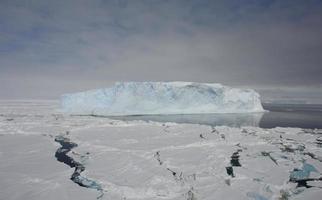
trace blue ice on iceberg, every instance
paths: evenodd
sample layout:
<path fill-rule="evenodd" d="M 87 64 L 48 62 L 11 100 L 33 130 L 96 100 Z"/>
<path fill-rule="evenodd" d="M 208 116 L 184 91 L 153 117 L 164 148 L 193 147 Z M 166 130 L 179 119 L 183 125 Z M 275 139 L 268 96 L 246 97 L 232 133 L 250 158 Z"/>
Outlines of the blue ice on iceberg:
<path fill-rule="evenodd" d="M 103 89 L 99 89 L 76 93 L 62 95 L 61 102 L 63 111 L 71 114 L 88 115 L 113 116 L 136 115 L 167 114 L 190 114 L 213 113 L 239 113 L 262 112 L 264 111 L 261 103 L 259 94 L 251 89 L 243 89 L 233 88 L 219 84 L 184 82 L 116 82 L 113 87 Z"/>

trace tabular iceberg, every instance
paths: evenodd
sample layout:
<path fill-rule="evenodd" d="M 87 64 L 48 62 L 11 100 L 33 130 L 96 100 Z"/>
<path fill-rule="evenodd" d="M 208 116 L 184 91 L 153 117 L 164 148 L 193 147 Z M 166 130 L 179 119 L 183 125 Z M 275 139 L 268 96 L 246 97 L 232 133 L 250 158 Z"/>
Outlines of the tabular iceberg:
<path fill-rule="evenodd" d="M 260 101 L 260 97 L 258 93 L 251 89 L 244 89 L 232 88 L 218 84 L 186 82 L 117 82 L 111 88 L 93 90 L 71 94 L 66 94 L 61 97 L 62 109 L 69 114 L 110 116 L 133 115 L 164 114 L 190 114 L 213 113 L 239 113 L 260 112 L 264 111 Z"/>

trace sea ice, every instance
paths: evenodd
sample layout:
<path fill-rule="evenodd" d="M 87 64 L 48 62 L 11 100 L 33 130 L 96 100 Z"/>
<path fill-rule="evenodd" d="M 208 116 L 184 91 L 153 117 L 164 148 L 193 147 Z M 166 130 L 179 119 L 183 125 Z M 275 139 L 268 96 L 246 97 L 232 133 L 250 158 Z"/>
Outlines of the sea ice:
<path fill-rule="evenodd" d="M 123 121 L 102 117 L 64 115 L 56 111 L 59 103 L 13 102 L 0 102 L 0 199 L 13 200 L 29 199 L 38 200 L 74 199 L 81 200 L 107 199 L 148 200 L 191 200 L 236 199 L 241 200 L 292 199 L 321 199 L 322 193 L 321 173 L 322 169 L 322 149 L 317 141 L 321 139 L 321 129 L 282 128 L 265 129 L 257 127 L 235 127 L 163 122 Z M 74 181 L 70 180 L 71 176 L 82 166 L 86 168 Z M 58 151 L 65 160 L 66 164 L 59 162 L 55 156 Z M 231 168 L 234 176 L 227 174 L 227 167 Z M 231 160 L 238 161 L 241 166 L 236 166 Z"/>
<path fill-rule="evenodd" d="M 186 114 L 209 113 L 239 113 L 262 112 L 263 108 L 261 104 L 260 97 L 258 93 L 251 89 L 244 89 L 232 88 L 218 84 L 199 83 L 187 82 L 118 82 L 113 87 L 63 95 L 61 99 L 62 107 L 64 111 L 71 114 L 113 116 L 130 115 L 165 114 Z"/>

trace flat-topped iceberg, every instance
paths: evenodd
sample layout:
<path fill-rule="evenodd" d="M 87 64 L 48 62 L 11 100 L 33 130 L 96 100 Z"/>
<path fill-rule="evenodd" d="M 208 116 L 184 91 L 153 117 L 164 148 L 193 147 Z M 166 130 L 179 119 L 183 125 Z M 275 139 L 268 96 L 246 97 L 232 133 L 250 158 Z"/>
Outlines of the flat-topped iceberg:
<path fill-rule="evenodd" d="M 252 89 L 241 89 L 224 86 L 220 84 L 185 82 L 116 82 L 113 87 L 93 90 L 71 94 L 66 94 L 61 97 L 62 110 L 70 114 L 111 116 L 130 115 L 168 114 L 190 114 L 213 113 L 239 113 L 264 112 L 260 99 L 260 95 Z"/>

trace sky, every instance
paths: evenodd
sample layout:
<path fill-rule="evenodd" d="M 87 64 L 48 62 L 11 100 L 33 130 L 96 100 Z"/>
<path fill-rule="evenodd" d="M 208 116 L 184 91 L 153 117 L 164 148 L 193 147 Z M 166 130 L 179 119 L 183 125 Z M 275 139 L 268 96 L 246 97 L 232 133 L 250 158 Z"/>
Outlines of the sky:
<path fill-rule="evenodd" d="M 265 100 L 292 99 L 316 102 L 322 101 L 322 0 L 316 0 L 112 0 L 0 0 L 0 99 L 58 99 L 61 94 L 111 86 L 115 81 L 187 81 L 221 83 L 230 86 L 257 89 Z"/>

